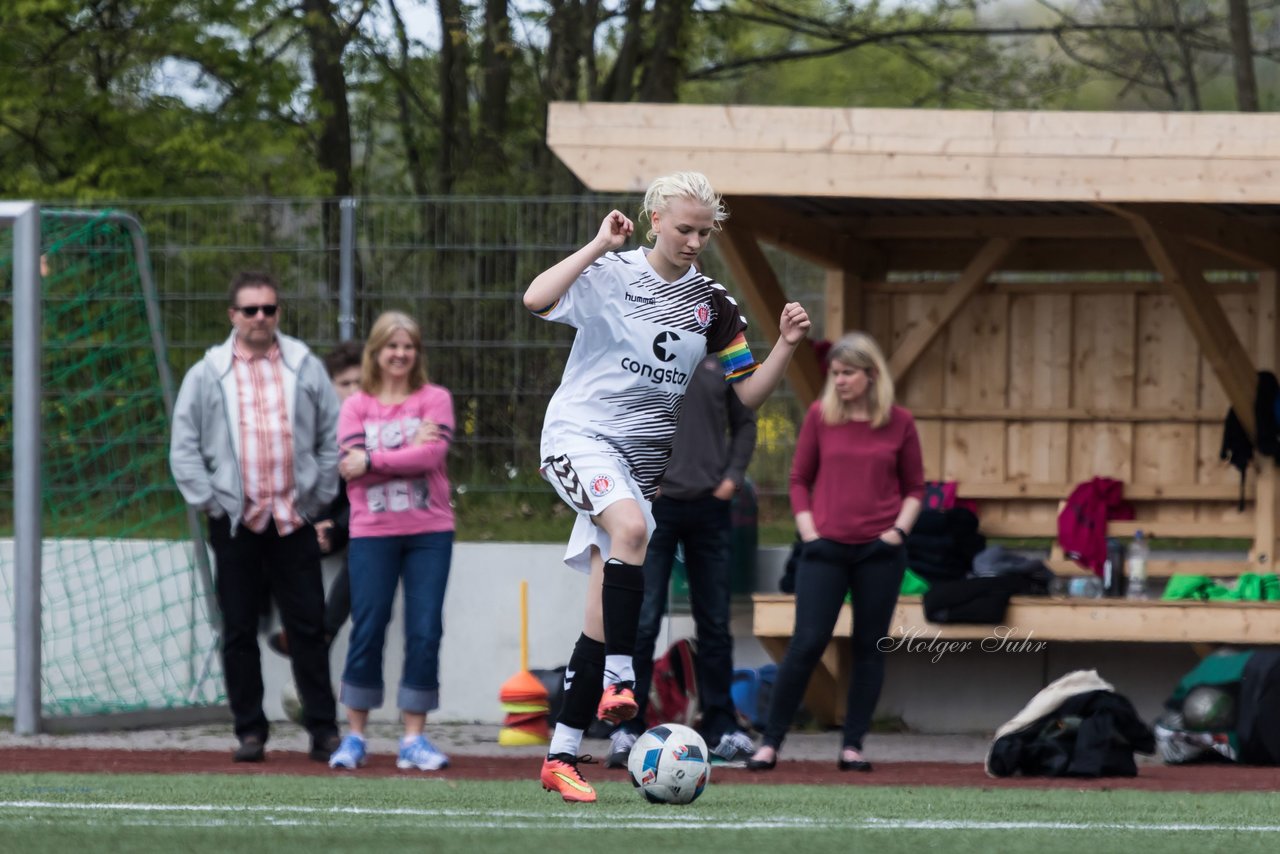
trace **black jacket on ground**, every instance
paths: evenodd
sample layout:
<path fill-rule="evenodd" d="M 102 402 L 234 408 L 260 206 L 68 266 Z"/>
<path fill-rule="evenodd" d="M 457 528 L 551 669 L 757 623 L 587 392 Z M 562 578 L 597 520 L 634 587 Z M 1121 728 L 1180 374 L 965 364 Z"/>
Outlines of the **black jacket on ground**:
<path fill-rule="evenodd" d="M 1154 734 L 1138 715 L 1131 702 L 1125 697 L 1110 691 L 1094 690 L 1070 696 L 1050 714 L 1040 717 L 1027 726 L 997 739 L 988 758 L 988 771 L 995 776 L 1011 776 L 1017 773 L 1029 776 L 1072 777 L 1137 776 L 1134 752 L 1150 754 L 1155 750 Z"/>
<path fill-rule="evenodd" d="M 1256 765 L 1280 765 L 1280 650 L 1264 649 L 1255 652 L 1245 666 L 1240 684 L 1239 715 L 1236 728 L 1239 741 L 1239 757 L 1241 762 Z"/>

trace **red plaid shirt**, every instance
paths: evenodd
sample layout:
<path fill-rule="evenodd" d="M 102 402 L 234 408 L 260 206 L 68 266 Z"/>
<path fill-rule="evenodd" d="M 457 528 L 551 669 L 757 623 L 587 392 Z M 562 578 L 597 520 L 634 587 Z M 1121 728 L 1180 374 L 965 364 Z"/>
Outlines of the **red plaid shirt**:
<path fill-rule="evenodd" d="M 285 391 L 281 353 L 275 343 L 265 355 L 257 355 L 242 347 L 238 339 L 233 344 L 233 363 L 239 406 L 240 459 L 244 496 L 243 526 L 261 534 L 273 518 L 280 536 L 288 535 L 304 524 L 296 510 L 294 499 L 293 440 Z"/>

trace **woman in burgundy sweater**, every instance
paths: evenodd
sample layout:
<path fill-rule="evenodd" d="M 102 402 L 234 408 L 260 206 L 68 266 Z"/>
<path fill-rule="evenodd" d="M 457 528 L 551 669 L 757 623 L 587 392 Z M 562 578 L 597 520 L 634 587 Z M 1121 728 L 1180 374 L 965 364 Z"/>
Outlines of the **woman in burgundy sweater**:
<path fill-rule="evenodd" d="M 894 405 L 894 389 L 884 356 L 873 339 L 862 332 L 845 335 L 830 349 L 828 378 L 821 398 L 808 409 L 798 437 L 790 480 L 790 498 L 803 548 L 797 572 L 795 631 L 776 680 L 763 742 L 747 766 L 755 771 L 772 769 L 814 668 L 830 640 L 847 591 L 853 602 L 852 665 L 838 766 L 843 770 L 871 771 L 871 765 L 860 752 L 884 681 L 884 655 L 878 643 L 887 634 L 906 566 L 905 538 L 920 512 L 924 483 L 921 449 L 914 421 L 908 410 Z"/>

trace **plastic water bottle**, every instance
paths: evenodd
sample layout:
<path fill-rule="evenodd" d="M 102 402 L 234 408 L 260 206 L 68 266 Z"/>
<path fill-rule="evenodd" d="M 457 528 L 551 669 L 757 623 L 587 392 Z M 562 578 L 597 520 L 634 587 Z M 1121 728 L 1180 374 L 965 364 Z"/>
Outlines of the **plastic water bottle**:
<path fill-rule="evenodd" d="M 1149 557 L 1149 544 L 1142 530 L 1137 530 L 1133 539 L 1128 548 L 1127 561 L 1127 598 L 1141 599 L 1146 597 L 1147 579 L 1147 565 Z"/>

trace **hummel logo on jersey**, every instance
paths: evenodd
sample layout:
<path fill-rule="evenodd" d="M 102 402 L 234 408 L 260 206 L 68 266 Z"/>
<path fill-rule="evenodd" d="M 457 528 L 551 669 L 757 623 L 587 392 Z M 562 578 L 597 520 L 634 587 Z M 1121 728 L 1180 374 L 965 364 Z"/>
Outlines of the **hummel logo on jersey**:
<path fill-rule="evenodd" d="M 667 346 L 670 343 L 680 340 L 679 336 L 675 332 L 665 331 L 658 334 L 655 338 L 652 347 L 654 355 L 662 362 L 669 362 L 673 360 L 677 357 L 676 353 Z"/>
<path fill-rule="evenodd" d="M 571 688 L 573 680 L 576 674 L 576 671 L 566 668 L 563 683 L 564 690 L 567 692 Z"/>
<path fill-rule="evenodd" d="M 565 455 L 550 457 L 544 460 L 544 466 L 549 467 L 556 480 L 556 484 L 570 503 L 577 508 L 589 513 L 593 512 L 594 508 L 569 458 Z"/>
<path fill-rule="evenodd" d="M 638 303 L 646 305 L 653 305 L 657 303 L 657 298 L 653 296 L 644 296 L 634 295 L 628 291 L 624 295 L 624 301 Z"/>

